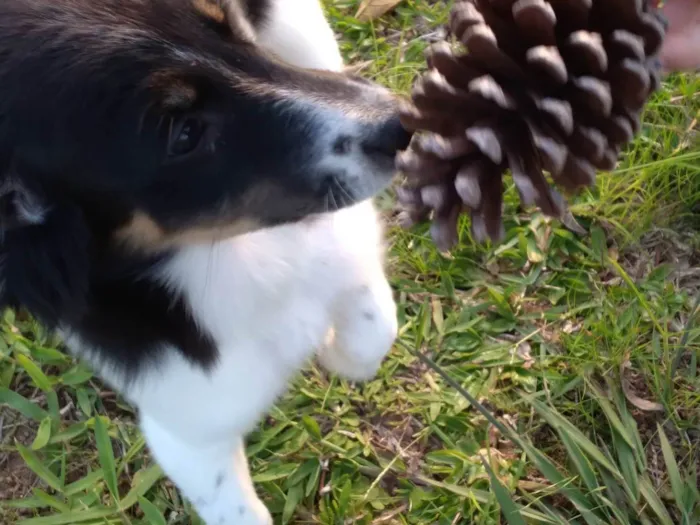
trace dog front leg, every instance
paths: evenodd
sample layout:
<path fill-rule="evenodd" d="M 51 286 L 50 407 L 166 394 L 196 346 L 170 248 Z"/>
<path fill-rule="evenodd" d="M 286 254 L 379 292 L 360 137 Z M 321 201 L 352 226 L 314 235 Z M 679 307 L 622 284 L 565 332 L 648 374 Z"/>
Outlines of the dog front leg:
<path fill-rule="evenodd" d="M 374 377 L 383 360 L 390 350 L 397 335 L 398 328 L 396 306 L 391 288 L 382 270 L 378 268 L 371 280 L 341 293 L 335 304 L 333 329 L 328 342 L 319 353 L 319 362 L 328 370 L 351 380 L 364 381 Z"/>
<path fill-rule="evenodd" d="M 200 516 L 207 525 L 272 525 L 272 519 L 268 510 L 256 495 L 250 475 L 243 439 L 239 437 L 219 443 L 204 442 L 198 443 L 185 441 L 147 415 L 141 415 L 141 427 L 152 454 L 166 474 L 192 503 Z"/>

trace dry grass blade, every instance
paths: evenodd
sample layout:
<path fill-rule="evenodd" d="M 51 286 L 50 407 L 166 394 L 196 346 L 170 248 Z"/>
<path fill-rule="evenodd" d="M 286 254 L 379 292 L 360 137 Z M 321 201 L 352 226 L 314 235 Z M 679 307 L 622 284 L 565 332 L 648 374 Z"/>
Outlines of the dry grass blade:
<path fill-rule="evenodd" d="M 631 363 L 627 361 L 620 366 L 620 371 L 622 386 L 626 399 L 633 405 L 639 409 L 646 412 L 662 412 L 665 410 L 662 404 L 642 398 L 635 394 L 628 378 L 627 370 L 631 369 Z"/>
<path fill-rule="evenodd" d="M 361 21 L 365 22 L 374 20 L 384 15 L 396 7 L 402 0 L 363 0 L 360 5 L 356 14 L 356 17 Z"/>

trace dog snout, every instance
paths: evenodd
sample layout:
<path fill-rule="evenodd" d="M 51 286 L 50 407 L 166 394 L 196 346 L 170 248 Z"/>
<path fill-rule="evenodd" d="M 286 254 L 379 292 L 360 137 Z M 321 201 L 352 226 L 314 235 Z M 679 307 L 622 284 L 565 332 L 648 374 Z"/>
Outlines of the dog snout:
<path fill-rule="evenodd" d="M 362 139 L 362 147 L 365 152 L 371 154 L 381 154 L 389 156 L 394 156 L 397 152 L 407 148 L 412 136 L 401 124 L 398 114 L 394 114 L 378 124 L 374 125 L 367 135 Z"/>

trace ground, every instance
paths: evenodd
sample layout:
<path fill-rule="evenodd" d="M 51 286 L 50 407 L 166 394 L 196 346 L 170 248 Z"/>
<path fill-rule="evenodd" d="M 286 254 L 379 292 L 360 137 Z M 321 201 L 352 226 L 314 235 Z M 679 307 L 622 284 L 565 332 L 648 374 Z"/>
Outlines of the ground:
<path fill-rule="evenodd" d="M 696 298 L 700 290 L 699 256 L 700 152 L 696 139 L 700 79 L 693 76 L 670 76 L 647 110 L 642 135 L 626 151 L 617 171 L 599 176 L 596 188 L 572 198 L 572 211 L 586 233 L 576 235 L 557 222 L 517 210 L 510 190 L 506 242 L 495 246 L 475 245 L 464 221 L 460 246 L 447 255 L 436 252 L 423 228 L 407 231 L 391 227 L 390 275 L 399 302 L 400 338 L 376 380 L 360 387 L 310 368 L 249 440 L 249 454 L 258 488 L 279 523 L 444 524 L 554 523 L 699 524 L 700 415 L 699 336 Z M 0 523 L 32 525 L 89 524 L 198 524 L 189 507 L 150 459 L 134 423 L 133 411 L 82 367 L 58 352 L 59 344 L 28 317 L 6 311 L 0 341 Z M 369 24 L 355 20 L 356 0 L 328 1 L 328 11 L 348 60 L 363 74 L 405 93 L 424 64 L 421 52 L 428 41 L 441 38 L 447 9 L 443 2 L 404 0 L 394 12 Z M 380 200 L 389 223 L 394 224 L 390 191 Z"/>

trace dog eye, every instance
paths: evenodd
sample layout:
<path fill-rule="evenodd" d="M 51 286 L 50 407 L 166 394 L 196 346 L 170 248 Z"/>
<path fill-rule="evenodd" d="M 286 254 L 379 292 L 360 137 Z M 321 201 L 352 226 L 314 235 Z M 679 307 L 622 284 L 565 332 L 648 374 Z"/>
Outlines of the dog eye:
<path fill-rule="evenodd" d="M 177 157 L 186 155 L 196 150 L 200 144 L 205 130 L 205 125 L 201 120 L 193 118 L 185 118 L 180 121 L 176 121 L 172 127 L 171 133 L 169 138 L 168 153 L 170 157 Z"/>

